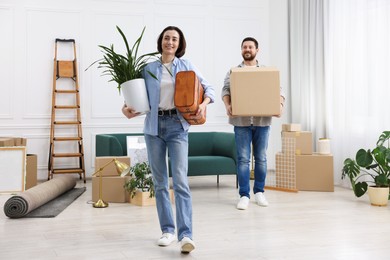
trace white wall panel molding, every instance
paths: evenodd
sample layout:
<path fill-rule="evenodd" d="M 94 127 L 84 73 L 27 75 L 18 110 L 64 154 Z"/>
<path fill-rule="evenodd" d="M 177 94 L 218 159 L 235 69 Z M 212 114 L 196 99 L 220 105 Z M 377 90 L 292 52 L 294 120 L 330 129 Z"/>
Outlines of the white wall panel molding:
<path fill-rule="evenodd" d="M 212 5 L 217 8 L 220 7 L 230 7 L 251 9 L 255 8 L 259 8 L 268 9 L 265 11 L 269 11 L 268 8 L 268 1 L 250 0 L 246 0 L 245 2 L 234 0 L 215 0 L 211 1 Z"/>
<path fill-rule="evenodd" d="M 54 50 L 55 38 L 75 39 L 77 44 L 81 34 L 80 28 L 81 26 L 81 14 L 80 10 L 65 10 L 49 8 L 35 8 L 29 7 L 26 10 L 26 59 L 27 66 L 26 71 L 26 84 L 22 86 L 24 95 L 23 118 L 27 119 L 50 118 L 51 105 L 51 97 L 53 81 L 53 68 Z M 58 59 L 69 60 L 73 58 L 72 44 L 64 45 L 58 45 Z M 66 84 L 70 84 L 63 81 L 58 81 L 57 86 L 61 83 Z"/>
<path fill-rule="evenodd" d="M 50 122 L 47 124 L 0 124 L 0 130 L 8 131 L 15 130 L 27 130 L 25 129 L 34 130 L 45 130 L 50 129 Z"/>
<path fill-rule="evenodd" d="M 138 12 L 115 12 L 111 11 L 103 12 L 100 11 L 91 13 L 91 18 L 94 22 L 90 30 L 94 33 L 91 36 L 90 46 L 86 46 L 91 50 L 89 56 L 91 63 L 103 57 L 98 45 L 110 46 L 112 43 L 117 52 L 125 53 L 125 45 L 119 33 L 116 29 L 116 26 L 119 26 L 126 36 L 128 41 L 131 46 L 139 36 L 145 24 L 146 14 Z M 116 82 L 108 82 L 109 78 L 106 76 L 101 76 L 102 70 L 95 65 L 87 71 L 91 87 L 89 90 L 91 118 L 93 119 L 124 118 L 121 110 L 124 100 L 119 94 Z M 149 36 L 150 32 L 147 27 L 138 53 L 145 53 L 145 44 L 146 40 Z"/>
<path fill-rule="evenodd" d="M 173 6 L 177 6 L 184 7 L 182 6 L 189 7 L 203 7 L 209 3 L 211 1 L 203 0 L 191 1 L 173 0 L 154 0 L 155 4 L 161 5 L 165 7 L 170 8 Z"/>
<path fill-rule="evenodd" d="M 133 121 L 131 121 L 135 119 L 131 119 L 128 123 L 104 123 L 104 122 L 93 124 L 83 124 L 83 128 L 86 129 L 143 129 L 144 123 L 143 125 L 143 121 L 140 123 L 136 123 Z"/>
<path fill-rule="evenodd" d="M 13 7 L 3 6 L 0 5 L 0 34 L 2 39 L 0 42 L 1 57 L 0 62 L 0 79 L 1 79 L 0 84 L 1 101 L 0 104 L 0 119 L 14 119 L 14 96 L 15 84 L 13 76 L 14 69 L 13 66 L 15 64 L 14 57 L 15 47 L 14 40 L 14 17 L 15 15 Z"/>
<path fill-rule="evenodd" d="M 96 4 L 107 3 L 107 2 L 111 3 L 128 4 L 144 4 L 149 1 L 147 0 L 109 0 L 111 1 L 103 0 L 91 0 L 91 2 L 96 2 Z"/>

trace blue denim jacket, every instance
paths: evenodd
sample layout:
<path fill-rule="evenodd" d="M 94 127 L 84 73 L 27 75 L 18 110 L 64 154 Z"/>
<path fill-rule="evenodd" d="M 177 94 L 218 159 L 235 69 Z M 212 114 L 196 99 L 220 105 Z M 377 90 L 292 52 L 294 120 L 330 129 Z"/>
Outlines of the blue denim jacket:
<path fill-rule="evenodd" d="M 144 126 L 144 133 L 155 136 L 158 135 L 158 108 L 160 100 L 160 85 L 162 74 L 162 68 L 166 69 L 161 63 L 160 61 L 155 61 L 150 63 L 144 68 L 143 75 L 145 82 L 147 90 L 150 108 L 150 111 L 146 115 Z M 175 80 L 176 74 L 180 71 L 186 71 L 190 70 L 194 70 L 204 88 L 205 96 L 210 98 L 210 103 L 213 103 L 215 99 L 215 92 L 213 87 L 208 83 L 197 69 L 192 65 L 190 61 L 184 59 L 176 58 L 173 61 L 172 70 L 173 80 L 175 85 Z M 178 116 L 185 131 L 189 129 L 190 125 L 183 117 L 178 111 Z M 150 75 L 148 71 L 157 77 L 158 81 Z"/>

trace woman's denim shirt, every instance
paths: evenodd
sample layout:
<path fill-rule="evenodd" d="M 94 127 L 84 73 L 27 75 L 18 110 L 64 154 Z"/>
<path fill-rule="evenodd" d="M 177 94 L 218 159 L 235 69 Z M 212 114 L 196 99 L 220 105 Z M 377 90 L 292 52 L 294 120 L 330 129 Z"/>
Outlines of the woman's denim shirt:
<path fill-rule="evenodd" d="M 150 110 L 146 115 L 144 126 L 144 134 L 147 134 L 157 136 L 158 134 L 158 108 L 160 101 L 160 85 L 162 74 L 162 69 L 166 69 L 160 61 L 154 61 L 145 66 L 143 73 L 143 77 L 144 77 L 148 95 Z M 214 88 L 210 85 L 196 68 L 192 65 L 190 61 L 184 59 L 176 58 L 173 61 L 172 67 L 173 83 L 175 85 L 176 74 L 181 71 L 187 71 L 191 70 L 195 72 L 201 83 L 204 88 L 204 96 L 210 98 L 210 103 L 213 103 L 215 99 L 215 93 Z M 178 116 L 185 132 L 189 129 L 190 125 L 182 116 L 178 110 Z M 150 75 L 150 73 L 157 77 L 157 80 Z"/>

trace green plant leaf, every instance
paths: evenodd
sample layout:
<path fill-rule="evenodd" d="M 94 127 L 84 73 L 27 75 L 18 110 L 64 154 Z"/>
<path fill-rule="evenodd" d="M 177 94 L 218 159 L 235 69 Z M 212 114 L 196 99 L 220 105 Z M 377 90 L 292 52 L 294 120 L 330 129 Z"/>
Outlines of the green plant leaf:
<path fill-rule="evenodd" d="M 370 150 L 367 150 L 361 149 L 357 152 L 356 157 L 356 162 L 360 167 L 364 167 L 365 168 L 369 166 L 373 162 L 373 158 L 371 154 Z"/>
<path fill-rule="evenodd" d="M 389 185 L 389 181 L 388 177 L 384 174 L 380 174 L 376 176 L 375 177 L 375 182 L 376 186 L 381 187 L 388 187 Z"/>
<path fill-rule="evenodd" d="M 148 63 L 151 58 L 157 58 L 156 56 L 159 52 L 152 52 L 148 53 L 138 56 L 139 47 L 141 43 L 146 27 L 144 27 L 140 35 L 134 43 L 131 48 L 126 37 L 126 36 L 119 26 L 115 26 L 117 30 L 121 36 L 124 43 L 127 52 L 123 55 L 115 51 L 113 43 L 108 48 L 107 46 L 99 45 L 98 46 L 103 54 L 103 58 L 100 59 L 92 63 L 86 70 L 96 63 L 98 64 L 98 68 L 103 70 L 101 76 L 110 76 L 109 82 L 112 81 L 116 82 L 119 93 L 120 93 L 121 84 L 129 80 L 140 78 L 142 78 L 142 74 L 145 67 Z"/>
<path fill-rule="evenodd" d="M 342 178 L 345 178 L 345 176 L 348 176 L 350 180 L 352 180 L 357 177 L 360 172 L 360 168 L 356 163 L 355 161 L 349 158 L 347 158 L 346 160 L 345 158 L 344 165 L 342 171 Z"/>
<path fill-rule="evenodd" d="M 353 188 L 354 192 L 356 196 L 356 197 L 360 197 L 364 195 L 366 192 L 368 188 L 368 184 L 365 182 L 358 182 L 358 184 L 357 182 Z"/>
<path fill-rule="evenodd" d="M 154 197 L 154 185 L 150 167 L 148 163 L 147 162 L 143 162 L 141 163 L 137 163 L 133 166 L 130 169 L 130 170 L 132 177 L 129 181 L 127 181 L 125 185 L 125 189 L 131 193 L 132 199 L 135 195 L 137 190 L 144 191 L 142 192 L 149 191 L 150 193 L 150 197 Z"/>
<path fill-rule="evenodd" d="M 386 155 L 387 149 L 387 148 L 383 146 L 377 146 L 372 152 L 372 153 L 374 156 L 376 163 L 377 161 L 379 165 L 386 165 L 387 161 L 386 159 L 387 153 Z"/>
<path fill-rule="evenodd" d="M 381 146 L 385 143 L 383 142 L 389 141 L 390 137 L 390 131 L 383 131 L 381 135 L 379 137 L 377 142 L 377 146 Z M 389 144 L 387 147 L 389 148 Z"/>

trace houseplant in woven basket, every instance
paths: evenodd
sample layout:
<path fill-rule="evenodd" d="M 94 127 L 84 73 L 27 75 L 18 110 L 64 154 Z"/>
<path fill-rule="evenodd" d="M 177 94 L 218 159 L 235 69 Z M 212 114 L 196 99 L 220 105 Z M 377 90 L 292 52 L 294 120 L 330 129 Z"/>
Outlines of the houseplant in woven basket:
<path fill-rule="evenodd" d="M 371 150 L 359 149 L 356 154 L 355 160 L 348 158 L 344 161 L 344 165 L 342 171 L 342 178 L 349 177 L 354 193 L 357 197 L 361 197 L 368 191 L 370 199 L 372 205 L 381 206 L 386 206 L 389 198 L 390 174 L 390 131 L 383 131 L 376 142 L 376 147 Z"/>
<path fill-rule="evenodd" d="M 112 43 L 109 47 L 101 45 L 98 45 L 103 54 L 104 57 L 92 63 L 87 69 L 96 63 L 98 64 L 98 68 L 103 69 L 102 75 L 106 75 L 112 78 L 108 81 L 114 81 L 118 84 L 117 87 L 120 94 L 123 94 L 127 106 L 132 107 L 137 112 L 144 114 L 150 110 L 144 79 L 142 77 L 142 71 L 147 64 L 150 58 L 155 58 L 158 52 L 154 52 L 138 55 L 139 47 L 143 37 L 145 29 L 144 27 L 140 35 L 131 47 L 130 46 L 124 33 L 117 25 L 116 27 L 122 38 L 126 48 L 126 53 L 124 54 L 119 53 L 114 49 L 114 45 Z"/>

